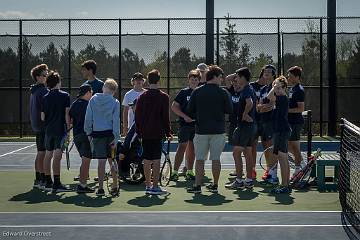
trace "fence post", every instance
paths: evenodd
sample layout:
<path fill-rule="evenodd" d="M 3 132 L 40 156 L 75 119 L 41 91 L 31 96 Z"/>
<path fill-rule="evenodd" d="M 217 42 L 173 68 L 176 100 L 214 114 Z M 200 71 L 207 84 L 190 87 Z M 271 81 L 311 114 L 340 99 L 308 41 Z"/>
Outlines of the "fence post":
<path fill-rule="evenodd" d="M 68 47 L 68 91 L 71 96 L 71 66 L 72 62 L 71 53 L 71 19 L 69 19 L 68 22 L 68 34 L 69 32 L 68 39 L 69 42 Z"/>
<path fill-rule="evenodd" d="M 219 37 L 220 39 L 219 30 L 219 18 L 217 18 L 216 21 L 217 25 L 216 36 L 216 65 L 220 66 L 218 65 L 220 64 L 219 57 L 220 59 L 219 46 L 220 42 L 219 39 L 220 41 Z"/>
<path fill-rule="evenodd" d="M 170 20 L 168 17 L 168 41 L 167 56 L 168 60 L 167 58 L 167 93 L 170 94 L 170 63 L 171 59 L 170 50 Z"/>
<path fill-rule="evenodd" d="M 19 137 L 22 138 L 23 136 L 23 126 L 22 121 L 23 123 L 22 110 L 23 109 L 22 102 L 22 62 L 22 41 L 23 43 L 22 34 L 22 20 L 19 20 L 19 51 L 18 55 L 19 59 Z"/>
<path fill-rule="evenodd" d="M 322 138 L 323 134 L 323 18 L 320 18 L 320 42 L 319 40 L 320 48 L 320 76 L 319 74 L 320 80 L 320 91 L 319 95 L 320 111 L 320 135 Z"/>
<path fill-rule="evenodd" d="M 282 74 L 282 72 L 281 65 L 282 67 L 281 61 L 282 63 L 281 58 L 281 41 L 280 24 L 280 18 L 277 18 L 277 22 L 278 36 L 278 64 L 277 68 L 278 68 L 277 72 L 279 74 L 277 74 L 278 76 Z"/>
<path fill-rule="evenodd" d="M 214 64 L 214 0 L 206 0 L 206 48 L 206 64 Z"/>
<path fill-rule="evenodd" d="M 122 73 L 121 69 L 122 65 L 121 59 L 122 61 L 122 55 L 121 51 L 122 47 L 121 35 L 122 31 L 121 30 L 122 26 L 122 22 L 120 18 L 119 21 L 119 50 L 118 57 L 119 55 L 118 66 L 118 73 L 119 85 L 118 89 L 119 99 L 120 103 L 122 102 L 121 90 L 122 90 Z M 122 110 L 122 104 L 120 104 L 120 114 L 121 114 Z"/>

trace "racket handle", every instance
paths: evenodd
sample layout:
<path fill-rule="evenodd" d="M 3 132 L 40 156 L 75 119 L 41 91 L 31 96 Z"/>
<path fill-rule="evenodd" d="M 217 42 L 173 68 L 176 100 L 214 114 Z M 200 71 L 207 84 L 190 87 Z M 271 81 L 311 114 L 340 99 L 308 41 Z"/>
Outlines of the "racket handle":
<path fill-rule="evenodd" d="M 111 149 L 111 158 L 114 159 L 115 157 L 115 147 L 112 146 Z"/>

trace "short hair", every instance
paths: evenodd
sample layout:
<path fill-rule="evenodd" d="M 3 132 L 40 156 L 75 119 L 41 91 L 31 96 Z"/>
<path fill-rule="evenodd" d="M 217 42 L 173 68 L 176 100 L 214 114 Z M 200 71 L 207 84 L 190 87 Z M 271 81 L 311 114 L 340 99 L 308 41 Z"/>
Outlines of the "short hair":
<path fill-rule="evenodd" d="M 274 66 L 270 64 L 264 66 L 262 71 L 264 71 L 266 69 L 271 69 L 272 73 L 272 76 L 275 77 L 276 75 L 276 70 L 275 66 Z"/>
<path fill-rule="evenodd" d="M 251 73 L 249 69 L 247 67 L 243 67 L 241 68 L 237 70 L 236 69 L 236 73 L 239 77 L 243 77 L 249 82 L 251 77 Z"/>
<path fill-rule="evenodd" d="M 152 70 L 147 74 L 147 78 L 149 82 L 149 84 L 157 84 L 160 80 L 160 74 L 159 70 L 155 69 Z"/>
<path fill-rule="evenodd" d="M 287 89 L 288 83 L 287 78 L 284 76 L 282 75 L 278 77 L 278 79 L 277 77 L 273 83 L 274 85 L 275 81 L 279 81 L 282 85 L 282 89 L 283 88 Z"/>
<path fill-rule="evenodd" d="M 108 89 L 113 93 L 115 93 L 118 87 L 118 86 L 117 82 L 113 79 L 109 78 L 108 77 L 104 83 L 104 87 Z"/>
<path fill-rule="evenodd" d="M 87 68 L 85 69 L 89 70 L 91 69 L 93 74 L 95 75 L 96 74 L 97 66 L 96 62 L 93 60 L 88 60 L 84 62 L 83 62 L 81 66 L 82 67 Z"/>
<path fill-rule="evenodd" d="M 61 78 L 58 72 L 54 71 L 50 71 L 46 79 L 46 84 L 49 89 L 51 89 L 55 87 L 59 82 L 60 84 Z"/>
<path fill-rule="evenodd" d="M 289 68 L 287 72 L 293 74 L 293 75 L 298 77 L 301 78 L 302 72 L 302 68 L 298 66 L 294 66 L 290 68 Z"/>
<path fill-rule="evenodd" d="M 40 76 L 41 75 L 43 71 L 47 71 L 48 70 L 48 66 L 45 64 L 40 64 L 31 69 L 30 73 L 32 78 L 33 78 L 34 81 L 36 81 L 36 77 Z"/>
<path fill-rule="evenodd" d="M 209 68 L 208 72 L 206 74 L 206 81 L 210 81 L 211 80 L 215 77 L 219 77 L 220 75 L 224 75 L 224 73 L 222 69 L 216 65 L 210 65 Z"/>
<path fill-rule="evenodd" d="M 188 79 L 192 78 L 190 77 L 194 77 L 200 79 L 201 79 L 201 75 L 200 70 L 194 69 L 195 70 L 191 70 L 188 74 Z"/>

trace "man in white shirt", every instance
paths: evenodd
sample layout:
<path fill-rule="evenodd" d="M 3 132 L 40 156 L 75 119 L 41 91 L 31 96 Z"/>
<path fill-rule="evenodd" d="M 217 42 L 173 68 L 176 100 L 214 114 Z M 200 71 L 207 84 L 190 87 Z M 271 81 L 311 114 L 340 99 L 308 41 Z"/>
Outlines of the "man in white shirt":
<path fill-rule="evenodd" d="M 133 76 L 131 80 L 131 84 L 133 85 L 133 89 L 132 89 L 125 94 L 122 104 L 124 106 L 123 115 L 123 135 L 127 134 L 128 130 L 134 121 L 134 115 L 133 111 L 129 111 L 129 105 L 143 93 L 146 91 L 143 87 L 144 82 L 145 80 L 142 73 L 138 72 L 136 72 Z"/>

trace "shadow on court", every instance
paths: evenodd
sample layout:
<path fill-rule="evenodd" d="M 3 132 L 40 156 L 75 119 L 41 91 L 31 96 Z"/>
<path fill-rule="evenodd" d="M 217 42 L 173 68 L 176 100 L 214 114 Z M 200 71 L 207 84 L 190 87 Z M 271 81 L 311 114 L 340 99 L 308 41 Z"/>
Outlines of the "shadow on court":
<path fill-rule="evenodd" d="M 259 193 L 257 192 L 255 192 L 251 190 L 235 190 L 237 191 L 233 192 L 239 196 L 237 199 L 238 200 L 252 200 L 259 196 Z"/>
<path fill-rule="evenodd" d="M 36 204 L 40 203 L 49 202 L 59 201 L 62 197 L 64 194 L 65 193 L 59 194 L 53 194 L 44 192 L 37 189 L 32 189 L 27 192 L 21 193 L 14 196 L 9 199 L 9 201 L 21 201 L 26 203 L 24 204 Z"/>
<path fill-rule="evenodd" d="M 134 205 L 140 207 L 151 207 L 157 205 L 162 205 L 168 200 L 168 196 L 171 194 L 169 194 L 164 196 L 150 195 L 145 195 L 138 197 L 137 197 L 134 199 L 129 200 L 127 203 L 131 205 Z"/>
<path fill-rule="evenodd" d="M 206 206 L 217 206 L 228 203 L 234 201 L 232 200 L 226 200 L 226 197 L 222 195 L 217 193 L 217 194 L 206 195 L 200 194 L 195 194 L 191 200 L 185 200 L 183 201 L 189 203 L 194 204 L 200 204 Z"/>
<path fill-rule="evenodd" d="M 59 199 L 59 203 L 60 202 L 64 204 L 70 204 L 82 207 L 92 207 L 90 208 L 103 207 L 109 205 L 112 203 L 113 203 L 113 199 L 110 197 L 95 197 L 89 196 L 85 194 L 77 194 L 79 195 L 75 195 L 67 197 L 66 197 Z"/>

